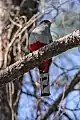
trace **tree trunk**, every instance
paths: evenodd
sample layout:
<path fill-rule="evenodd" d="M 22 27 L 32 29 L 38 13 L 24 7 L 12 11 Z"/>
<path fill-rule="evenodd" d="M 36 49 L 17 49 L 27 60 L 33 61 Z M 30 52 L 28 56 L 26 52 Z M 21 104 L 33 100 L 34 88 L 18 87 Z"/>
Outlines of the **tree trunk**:
<path fill-rule="evenodd" d="M 10 0 L 0 0 L 0 69 L 3 69 L 4 63 L 4 57 L 3 44 L 5 38 L 7 41 L 7 33 L 6 26 L 8 22 L 10 8 L 12 1 Z M 1 88 L 0 89 L 0 120 L 11 120 L 11 111 L 8 103 L 6 90 L 6 86 L 5 86 Z"/>

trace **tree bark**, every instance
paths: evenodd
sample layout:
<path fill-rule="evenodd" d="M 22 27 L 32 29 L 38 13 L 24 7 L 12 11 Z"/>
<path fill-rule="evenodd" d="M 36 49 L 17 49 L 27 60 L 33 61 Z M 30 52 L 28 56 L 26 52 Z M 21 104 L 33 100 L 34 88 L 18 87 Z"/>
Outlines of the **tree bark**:
<path fill-rule="evenodd" d="M 8 40 L 7 39 L 7 32 L 6 27 L 8 22 L 9 14 L 10 9 L 12 2 L 11 0 L 0 0 L 0 69 L 2 69 L 3 68 L 4 60 L 3 43 L 4 39 Z M 11 120 L 11 110 L 8 103 L 7 97 L 6 86 L 2 86 L 4 87 L 0 88 L 0 120 L 9 120 L 10 119 Z"/>

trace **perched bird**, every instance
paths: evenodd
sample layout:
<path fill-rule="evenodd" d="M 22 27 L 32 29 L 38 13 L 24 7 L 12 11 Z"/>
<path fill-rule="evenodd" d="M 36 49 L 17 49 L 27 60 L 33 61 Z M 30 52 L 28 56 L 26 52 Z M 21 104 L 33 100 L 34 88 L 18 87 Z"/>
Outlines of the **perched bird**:
<path fill-rule="evenodd" d="M 52 41 L 52 37 L 50 33 L 50 28 L 51 22 L 50 22 L 46 20 L 42 22 L 31 32 L 31 33 L 29 37 L 29 44 L 28 48 L 30 51 L 31 52 L 35 51 L 44 46 L 48 44 Z M 49 73 L 49 67 L 51 62 L 51 58 L 50 60 L 47 60 L 43 61 L 43 62 L 39 67 L 40 74 L 41 86 L 41 96 L 46 96 L 50 95 L 49 84 L 49 76 L 48 71 Z"/>
<path fill-rule="evenodd" d="M 43 15 L 40 20 L 40 22 L 41 24 L 34 29 L 31 34 L 29 38 L 29 47 L 28 47 L 31 52 L 35 51 L 36 50 L 37 50 L 45 45 L 46 45 L 51 42 L 52 38 L 53 38 L 54 41 L 59 38 L 64 36 L 72 32 L 77 29 L 80 29 L 80 0 L 41 0 L 39 7 L 39 10 Z M 47 60 L 45 61 L 39 66 L 41 78 L 42 83 L 41 90 L 42 88 L 41 92 L 41 95 L 45 95 L 45 93 L 48 90 L 48 91 L 49 92 L 49 90 L 44 89 L 43 90 L 43 86 L 46 86 L 46 85 L 46 83 L 48 87 L 49 88 L 49 81 L 48 84 L 47 84 L 46 81 L 48 81 L 49 77 L 46 73 L 48 73 L 49 65 L 51 60 Z M 52 24 L 48 21 L 53 21 Z M 50 93 L 48 93 L 46 94 L 48 95 Z M 51 29 L 51 33 L 50 31 Z M 46 88 L 47 88 L 47 87 L 45 87 Z"/>

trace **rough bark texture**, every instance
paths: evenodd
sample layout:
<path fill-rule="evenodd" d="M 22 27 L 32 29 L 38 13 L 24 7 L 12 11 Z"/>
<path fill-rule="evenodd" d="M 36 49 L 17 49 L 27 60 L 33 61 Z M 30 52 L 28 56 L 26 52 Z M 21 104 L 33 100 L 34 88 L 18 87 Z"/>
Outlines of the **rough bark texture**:
<path fill-rule="evenodd" d="M 7 30 L 5 29 L 8 22 L 9 14 L 11 4 L 11 0 L 0 0 L 0 70 L 3 64 L 3 58 L 4 60 L 3 56 L 4 58 L 3 53 L 3 43 L 4 39 L 7 39 L 6 36 L 5 32 L 6 34 L 7 32 Z"/>
<path fill-rule="evenodd" d="M 11 114 L 11 109 L 9 105 L 7 99 L 6 90 L 3 86 L 3 88 L 0 88 L 0 120 L 11 120 L 11 116 L 12 112 Z"/>
<path fill-rule="evenodd" d="M 7 40 L 7 32 L 6 27 L 8 23 L 10 9 L 12 2 L 11 0 L 0 0 L 0 69 L 2 69 L 4 61 L 4 58 L 3 45 L 4 40 Z M 11 109 L 8 103 L 7 94 L 6 90 L 6 86 L 5 86 L 1 88 L 0 89 L 0 120 L 11 120 L 11 116 L 12 112 L 11 114 Z"/>
<path fill-rule="evenodd" d="M 12 81 L 14 80 L 18 80 L 19 78 L 23 76 L 24 73 L 29 71 L 31 69 L 39 65 L 44 61 L 42 60 L 48 59 L 52 57 L 62 53 L 62 52 L 66 52 L 65 51 L 74 47 L 75 47 L 79 46 L 80 42 L 80 31 L 78 30 L 76 31 L 75 31 L 72 33 L 60 39 L 55 41 L 48 45 L 34 52 L 29 54 L 22 59 L 10 66 L 5 69 L 0 71 L 0 86 L 2 86 L 2 85 Z"/>
<path fill-rule="evenodd" d="M 0 36 L 2 34 L 3 30 L 5 30 L 6 25 L 8 21 L 10 8 L 12 3 L 12 1 L 10 0 L 0 0 Z"/>

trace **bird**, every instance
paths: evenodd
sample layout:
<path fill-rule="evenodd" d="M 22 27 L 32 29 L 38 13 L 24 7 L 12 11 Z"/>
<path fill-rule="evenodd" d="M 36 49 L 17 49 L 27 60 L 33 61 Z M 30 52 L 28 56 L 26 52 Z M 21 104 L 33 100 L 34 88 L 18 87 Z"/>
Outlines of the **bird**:
<path fill-rule="evenodd" d="M 52 42 L 52 37 L 50 32 L 50 28 L 51 22 L 47 20 L 42 21 L 37 27 L 34 28 L 34 29 L 31 33 L 29 37 L 29 41 L 28 50 L 31 52 L 33 52 L 48 44 Z M 52 59 L 48 59 L 50 60 L 44 60 L 42 64 L 37 68 L 39 68 L 40 76 L 41 90 L 41 96 L 49 96 L 50 94 L 49 78 L 49 69 Z"/>

